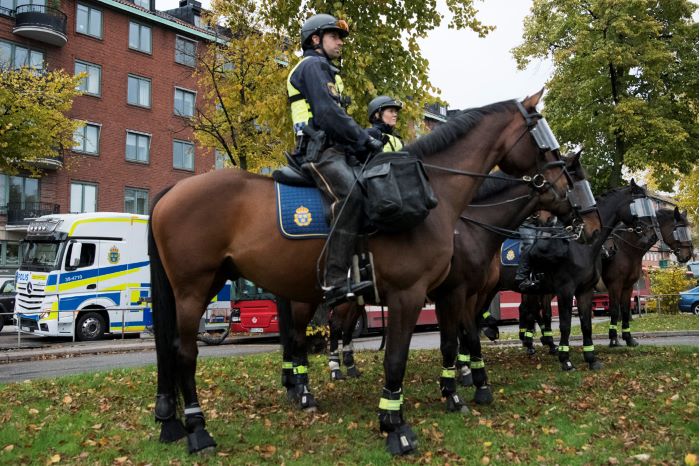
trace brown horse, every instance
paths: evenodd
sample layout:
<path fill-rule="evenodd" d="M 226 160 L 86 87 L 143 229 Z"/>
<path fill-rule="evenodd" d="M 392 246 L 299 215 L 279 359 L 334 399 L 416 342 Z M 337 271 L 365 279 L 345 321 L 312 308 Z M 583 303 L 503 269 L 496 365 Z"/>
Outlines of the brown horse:
<path fill-rule="evenodd" d="M 274 183 L 268 178 L 232 169 L 212 172 L 183 180 L 157 199 L 150 219 L 149 248 L 151 264 L 154 324 L 158 362 L 158 382 L 156 418 L 161 424 L 161 441 L 172 441 L 187 435 L 191 453 L 212 447 L 216 444 L 205 428 L 204 417 L 197 400 L 195 374 L 197 354 L 196 336 L 200 318 L 207 304 L 228 279 L 244 277 L 281 297 L 307 303 L 319 302 L 322 294 L 316 279 L 316 262 L 323 246 L 323 240 L 290 241 L 277 234 Z M 557 149 L 553 151 L 539 135 L 549 131 L 545 121 L 535 110 L 543 91 L 520 102 L 503 102 L 464 112 L 429 135 L 408 146 L 407 150 L 422 158 L 431 175 L 431 184 L 439 202 L 422 224 L 407 232 L 392 235 L 380 234 L 370 239 L 369 248 L 373 253 L 380 298 L 388 306 L 390 315 L 384 364 L 385 384 L 380 402 L 380 429 L 388 434 L 387 443 L 392 453 L 406 453 L 415 449 L 415 436 L 402 416 L 402 387 L 411 336 L 426 295 L 448 276 L 453 249 L 453 230 L 458 219 L 485 175 L 497 164 L 505 172 L 514 176 L 537 176 L 540 181 L 550 183 L 561 197 L 565 196 L 568 185 Z M 307 365 L 305 352 L 296 342 L 300 335 L 291 334 L 291 360 L 296 383 L 303 385 L 302 398 L 307 392 Z M 279 326 L 286 328 L 291 324 L 289 306 L 282 305 Z M 180 420 L 177 408 L 180 393 L 184 400 L 185 427 Z"/>
<path fill-rule="evenodd" d="M 615 229 L 609 242 L 608 250 L 615 250 L 614 255 L 608 259 L 603 258 L 602 278 L 608 291 L 609 298 L 611 319 L 609 330 L 610 347 L 619 346 L 617 334 L 617 323 L 621 313 L 622 317 L 622 337 L 628 346 L 638 346 L 637 341 L 633 338 L 630 328 L 630 306 L 632 290 L 641 273 L 643 256 L 660 239 L 672 249 L 680 263 L 684 263 L 691 259 L 693 251 L 693 246 L 688 232 L 689 227 L 686 214 L 680 212 L 677 207 L 673 209 L 663 208 L 657 210 L 658 229 L 649 224 L 643 226 L 635 231 L 628 229 L 623 226 Z M 657 230 L 660 234 L 662 238 L 657 238 Z"/>

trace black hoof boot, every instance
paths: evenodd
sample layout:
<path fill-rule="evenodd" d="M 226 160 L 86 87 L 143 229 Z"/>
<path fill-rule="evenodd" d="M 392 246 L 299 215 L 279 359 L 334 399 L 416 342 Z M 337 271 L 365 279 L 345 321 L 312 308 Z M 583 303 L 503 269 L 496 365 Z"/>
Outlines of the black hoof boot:
<path fill-rule="evenodd" d="M 189 453 L 205 453 L 212 452 L 217 445 L 215 441 L 205 429 L 199 429 L 187 435 L 188 443 L 188 449 Z"/>
<path fill-rule="evenodd" d="M 464 387 L 469 387 L 473 385 L 473 378 L 471 370 L 468 365 L 464 365 L 457 369 L 457 381 Z"/>
<path fill-rule="evenodd" d="M 569 359 L 566 360 L 562 361 L 561 362 L 561 367 L 562 371 L 566 371 L 566 372 L 575 370 L 575 367 Z"/>
<path fill-rule="evenodd" d="M 620 347 L 619 341 L 617 337 L 614 337 L 616 338 L 610 340 L 609 347 L 613 348 L 614 347 Z"/>
<path fill-rule="evenodd" d="M 526 347 L 526 354 L 531 357 L 535 355 L 536 353 L 535 347 L 531 345 Z"/>
<path fill-rule="evenodd" d="M 493 401 L 493 395 L 491 390 L 488 385 L 483 385 L 485 386 L 478 387 L 475 392 L 473 401 L 480 405 L 490 405 Z"/>
<path fill-rule="evenodd" d="M 345 376 L 340 369 L 335 369 L 331 371 L 330 376 L 331 381 L 338 381 L 343 380 L 346 378 Z"/>
<path fill-rule="evenodd" d="M 357 369 L 357 367 L 353 365 L 353 366 L 347 368 L 347 377 L 352 378 L 358 378 L 361 376 L 361 372 Z"/>
<path fill-rule="evenodd" d="M 305 385 L 300 393 L 297 387 L 296 394 L 296 399 L 298 407 L 303 411 L 310 412 L 314 412 L 318 410 L 318 405 L 313 394 L 309 392 L 307 387 Z"/>
<path fill-rule="evenodd" d="M 500 336 L 499 329 L 497 326 L 488 326 L 483 328 L 483 332 L 486 337 L 491 341 L 499 340 Z"/>
<path fill-rule="evenodd" d="M 170 443 L 175 442 L 185 437 L 187 433 L 183 424 L 181 420 L 176 418 L 172 418 L 161 422 L 162 422 L 160 436 L 159 441 L 163 443 Z"/>
<path fill-rule="evenodd" d="M 446 397 L 446 408 L 447 412 L 459 412 L 463 414 L 469 413 L 469 409 L 461 398 L 457 393 L 453 393 Z"/>
<path fill-rule="evenodd" d="M 603 366 L 601 362 L 597 360 L 594 351 L 585 351 L 585 347 L 584 350 L 584 361 L 588 364 L 590 369 L 593 370 L 599 370 L 603 368 Z"/>
<path fill-rule="evenodd" d="M 468 413 L 468 409 L 463 401 L 457 393 L 457 385 L 456 376 L 457 370 L 455 366 L 451 368 L 443 369 L 443 373 L 440 379 L 440 386 L 442 398 L 446 401 L 446 408 L 448 412 L 457 412 Z"/>
<path fill-rule="evenodd" d="M 418 446 L 417 438 L 415 434 L 407 424 L 403 424 L 393 431 L 388 433 L 386 441 L 386 447 L 390 454 L 395 456 L 402 455 L 406 455 L 415 452 Z"/>
<path fill-rule="evenodd" d="M 637 340 L 629 333 L 623 333 L 623 338 L 626 343 L 627 347 L 635 347 L 639 346 L 639 344 Z"/>
<path fill-rule="evenodd" d="M 557 355 L 558 353 L 558 349 L 557 345 L 553 344 L 550 346 L 549 347 L 548 354 L 551 355 Z"/>
<path fill-rule="evenodd" d="M 589 368 L 591 370 L 600 370 L 604 368 L 603 364 L 597 359 L 591 362 L 588 362 Z"/>

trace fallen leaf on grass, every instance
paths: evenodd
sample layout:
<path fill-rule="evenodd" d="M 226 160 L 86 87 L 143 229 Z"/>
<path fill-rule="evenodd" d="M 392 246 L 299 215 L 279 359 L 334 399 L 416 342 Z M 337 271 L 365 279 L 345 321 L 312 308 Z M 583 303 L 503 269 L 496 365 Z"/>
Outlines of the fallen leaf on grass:
<path fill-rule="evenodd" d="M 71 404 L 73 400 L 71 396 L 70 395 L 66 395 L 63 399 L 63 403 L 66 404 Z"/>
<path fill-rule="evenodd" d="M 639 461 L 644 463 L 650 460 L 650 455 L 648 454 L 638 454 L 633 456 L 632 457 L 632 458 Z"/>
<path fill-rule="evenodd" d="M 490 458 L 487 456 L 485 456 L 481 458 L 481 463 L 482 465 L 486 465 L 490 464 Z"/>
<path fill-rule="evenodd" d="M 33 408 L 32 408 L 28 410 L 29 414 L 34 415 L 38 414 L 40 412 L 37 409 Z"/>
<path fill-rule="evenodd" d="M 57 463 L 61 461 L 61 456 L 58 454 L 53 455 L 47 459 L 46 464 L 48 465 Z"/>
<path fill-rule="evenodd" d="M 684 460 L 684 464 L 687 466 L 694 466 L 698 464 L 698 458 L 695 454 L 689 453 L 687 455 L 686 453 Z"/>
<path fill-rule="evenodd" d="M 12 444 L 6 445 L 3 449 L 4 452 L 9 452 L 13 450 L 14 449 L 14 445 Z"/>
<path fill-rule="evenodd" d="M 128 457 L 126 456 L 122 456 L 124 457 L 118 457 L 114 459 L 114 463 L 113 464 L 121 465 L 127 462 L 128 461 Z"/>

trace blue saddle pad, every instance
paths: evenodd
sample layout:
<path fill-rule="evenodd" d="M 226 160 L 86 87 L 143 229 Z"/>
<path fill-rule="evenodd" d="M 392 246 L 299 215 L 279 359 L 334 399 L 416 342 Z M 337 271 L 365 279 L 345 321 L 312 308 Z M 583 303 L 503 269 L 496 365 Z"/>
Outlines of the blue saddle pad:
<path fill-rule="evenodd" d="M 501 264 L 505 266 L 515 266 L 519 265 L 521 252 L 521 241 L 516 239 L 507 239 L 502 243 L 501 250 Z"/>
<path fill-rule="evenodd" d="M 275 182 L 278 223 L 280 231 L 285 238 L 292 239 L 306 239 L 327 237 L 330 229 L 326 219 L 325 210 L 325 201 L 320 190 L 314 187 L 303 187 L 286 185 Z"/>

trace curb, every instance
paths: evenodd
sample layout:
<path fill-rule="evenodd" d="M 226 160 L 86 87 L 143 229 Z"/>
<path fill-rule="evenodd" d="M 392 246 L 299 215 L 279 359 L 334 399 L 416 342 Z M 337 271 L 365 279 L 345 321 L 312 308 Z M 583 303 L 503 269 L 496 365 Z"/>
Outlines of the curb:
<path fill-rule="evenodd" d="M 28 349 L 10 349 L 0 352 L 0 365 L 9 363 L 66 358 L 84 355 L 111 354 L 117 354 L 142 351 L 151 351 L 155 349 L 155 341 L 151 338 L 137 342 L 131 342 L 119 343 L 119 340 L 96 343 L 81 343 L 55 348 L 47 348 L 43 347 Z M 699 331 L 667 331 L 663 332 L 643 332 L 633 334 L 637 338 L 657 338 L 687 336 L 700 336 Z M 491 341 L 481 339 L 487 344 L 494 346 L 517 346 L 522 344 L 519 339 Z M 261 337 L 235 337 L 226 340 L 223 344 L 234 344 L 254 341 Z M 608 334 L 596 334 L 592 336 L 594 340 L 608 340 Z M 582 341 L 582 335 L 570 336 L 570 341 Z"/>

